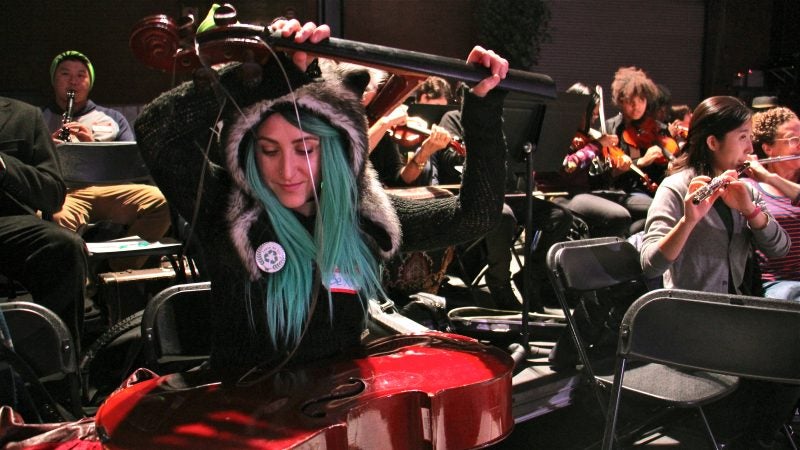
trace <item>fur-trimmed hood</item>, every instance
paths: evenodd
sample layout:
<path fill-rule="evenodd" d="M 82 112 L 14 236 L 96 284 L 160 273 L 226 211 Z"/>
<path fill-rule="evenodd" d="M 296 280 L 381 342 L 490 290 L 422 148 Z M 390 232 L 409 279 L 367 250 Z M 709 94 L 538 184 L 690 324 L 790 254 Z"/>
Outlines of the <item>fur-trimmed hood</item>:
<path fill-rule="evenodd" d="M 370 224 L 364 231 L 373 250 L 382 258 L 388 258 L 399 249 L 401 238 L 399 219 L 388 197 L 379 182 L 377 176 L 368 159 L 367 123 L 364 110 L 357 95 L 337 81 L 322 81 L 308 84 L 283 97 L 259 102 L 246 109 L 227 129 L 225 137 L 225 161 L 234 184 L 227 210 L 227 219 L 232 240 L 244 265 L 248 270 L 252 279 L 258 279 L 262 274 L 255 262 L 255 249 L 265 241 L 262 237 L 258 243 L 253 241 L 253 228 L 259 220 L 268 220 L 262 204 L 254 195 L 246 180 L 243 156 L 247 146 L 242 144 L 270 112 L 295 102 L 299 108 L 323 118 L 342 132 L 353 174 L 357 178 L 360 194 L 358 209 L 363 224 Z M 277 240 L 272 232 L 271 240 Z"/>

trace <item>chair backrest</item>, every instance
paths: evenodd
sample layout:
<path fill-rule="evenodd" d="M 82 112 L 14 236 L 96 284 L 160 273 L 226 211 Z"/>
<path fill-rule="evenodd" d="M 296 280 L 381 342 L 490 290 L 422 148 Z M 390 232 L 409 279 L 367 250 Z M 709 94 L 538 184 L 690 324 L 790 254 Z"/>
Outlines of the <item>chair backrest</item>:
<path fill-rule="evenodd" d="M 105 184 L 141 183 L 150 181 L 150 174 L 141 156 L 136 142 L 106 142 L 98 143 L 93 142 L 89 143 L 67 143 L 57 146 L 57 154 L 61 163 L 64 181 L 68 187 L 77 187 L 89 185 Z"/>
<path fill-rule="evenodd" d="M 618 237 L 603 237 L 556 243 L 549 249 L 547 257 L 548 274 L 568 324 L 567 332 L 559 338 L 550 359 L 557 365 L 571 365 L 580 362 L 588 379 L 595 379 L 598 375 L 591 360 L 612 358 L 617 344 L 619 325 L 625 312 L 632 303 L 648 290 L 641 267 L 638 252 L 632 244 Z M 606 406 L 599 390 L 594 389 L 601 407 Z"/>
<path fill-rule="evenodd" d="M 170 286 L 160 292 L 149 301 L 144 311 L 142 319 L 142 336 L 145 347 L 145 356 L 149 367 L 164 371 L 164 361 L 183 361 L 190 366 L 194 361 L 198 364 L 209 357 L 211 346 L 210 335 L 211 319 L 211 292 L 210 281 Z"/>
<path fill-rule="evenodd" d="M 774 299 L 693 291 L 660 289 L 641 296 L 627 311 L 621 324 L 618 354 L 625 357 L 711 372 L 715 372 L 762 380 L 800 384 L 800 303 Z"/>
<path fill-rule="evenodd" d="M 7 302 L 0 303 L 0 307 L 7 323 L 16 353 L 25 360 L 43 381 L 56 380 L 61 379 L 70 374 L 77 374 L 78 369 L 75 349 L 70 331 L 61 319 L 53 312 L 44 306 L 29 302 Z"/>
<path fill-rule="evenodd" d="M 547 265 L 550 270 L 551 280 L 566 289 L 581 291 L 588 291 L 601 289 L 632 282 L 636 283 L 644 281 L 638 252 L 633 245 L 621 238 L 615 237 L 596 238 L 561 242 L 555 244 L 549 249 L 547 257 Z"/>
<path fill-rule="evenodd" d="M 30 384 L 29 391 L 42 415 L 37 419 L 28 416 L 27 420 L 62 421 L 75 420 L 83 415 L 81 399 L 81 388 L 76 351 L 70 331 L 61 319 L 53 312 L 44 306 L 29 302 L 15 302 L 0 303 L 0 312 L 4 317 L 16 356 L 9 354 L 9 358 L 22 360 L 25 364 L 25 370 L 20 371 Z"/>

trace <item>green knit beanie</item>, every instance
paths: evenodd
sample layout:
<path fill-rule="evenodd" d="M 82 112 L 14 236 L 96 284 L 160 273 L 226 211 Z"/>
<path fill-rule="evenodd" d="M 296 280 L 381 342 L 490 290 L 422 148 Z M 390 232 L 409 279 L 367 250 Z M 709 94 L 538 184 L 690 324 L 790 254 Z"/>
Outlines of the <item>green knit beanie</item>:
<path fill-rule="evenodd" d="M 56 69 L 61 62 L 68 59 L 77 60 L 85 64 L 88 70 L 90 82 L 89 89 L 93 87 L 95 76 L 93 65 L 87 56 L 80 52 L 73 50 L 68 50 L 57 55 L 53 60 L 50 67 L 51 82 L 53 83 Z"/>

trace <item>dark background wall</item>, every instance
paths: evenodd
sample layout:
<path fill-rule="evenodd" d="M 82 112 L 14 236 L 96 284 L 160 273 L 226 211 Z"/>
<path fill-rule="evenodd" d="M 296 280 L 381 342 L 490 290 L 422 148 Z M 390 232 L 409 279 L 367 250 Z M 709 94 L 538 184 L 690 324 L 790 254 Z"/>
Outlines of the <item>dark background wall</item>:
<path fill-rule="evenodd" d="M 532 70 L 552 75 L 561 90 L 578 80 L 609 85 L 614 69 L 622 65 L 640 65 L 650 72 L 655 80 L 669 86 L 674 79 L 676 101 L 695 104 L 711 94 L 739 94 L 750 96 L 774 90 L 793 103 L 797 90 L 797 77 L 796 62 L 800 53 L 797 0 L 698 0 L 648 1 L 606 0 L 549 1 L 552 12 L 551 41 L 543 46 L 539 63 Z M 149 14 L 164 13 L 176 18 L 186 11 L 197 10 L 203 15 L 212 2 L 163 0 L 107 1 L 78 0 L 67 2 L 6 0 L 0 22 L 3 35 L 0 45 L 1 94 L 40 104 L 51 95 L 47 69 L 54 55 L 69 48 L 84 51 L 93 61 L 98 76 L 92 98 L 103 105 L 143 104 L 187 76 L 162 73 L 145 67 L 134 58 L 127 43 L 134 25 Z M 462 58 L 473 45 L 477 31 L 472 15 L 473 0 L 243 0 L 235 2 L 243 22 L 264 24 L 277 15 L 295 14 L 302 20 L 324 20 L 333 25 L 336 32 L 344 38 Z M 747 73 L 748 69 L 756 69 L 755 76 L 737 78 L 736 73 Z M 778 78 L 781 67 L 791 73 Z M 664 16 L 665 8 L 671 8 L 673 16 Z"/>

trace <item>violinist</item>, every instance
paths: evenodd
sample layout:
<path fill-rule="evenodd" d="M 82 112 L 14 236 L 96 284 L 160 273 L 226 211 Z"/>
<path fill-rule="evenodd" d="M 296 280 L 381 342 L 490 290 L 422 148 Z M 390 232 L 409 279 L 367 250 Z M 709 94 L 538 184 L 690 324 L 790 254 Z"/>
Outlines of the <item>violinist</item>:
<path fill-rule="evenodd" d="M 591 127 L 599 117 L 600 98 L 596 91 L 581 83 L 576 83 L 565 92 L 587 95 L 589 99 L 585 112 L 563 164 L 563 172 L 549 179 L 552 190 L 561 190 L 569 192 L 569 197 L 555 197 L 553 201 L 564 206 L 587 222 L 591 237 L 612 236 L 626 237 L 631 221 L 631 216 L 625 208 L 613 201 L 592 193 L 602 187 L 602 173 L 595 173 L 604 163 L 603 147 L 614 147 L 619 143 L 616 135 L 604 135 Z M 537 179 L 542 182 L 546 179 L 544 175 L 537 175 Z"/>
<path fill-rule="evenodd" d="M 405 165 L 399 144 L 390 136 L 389 131 L 399 125 L 405 125 L 408 119 L 407 106 L 402 104 L 378 119 L 368 128 L 368 145 L 369 159 L 377 173 L 379 180 L 384 187 L 393 188 L 406 186 L 400 175 Z M 335 69 L 336 75 L 354 90 L 364 89 L 361 102 L 367 108 L 388 78 L 388 72 L 349 63 L 339 63 Z"/>
<path fill-rule="evenodd" d="M 671 135 L 676 141 L 681 149 L 685 144 L 688 133 L 688 127 L 691 120 L 692 110 L 688 105 L 684 104 L 672 105 L 670 109 L 670 117 L 668 123 L 668 129 Z"/>
<path fill-rule="evenodd" d="M 760 192 L 766 204 L 776 221 L 788 232 L 793 244 L 786 256 L 779 258 L 765 258 L 760 254 L 759 261 L 765 296 L 769 297 L 800 301 L 800 279 L 798 279 L 797 264 L 800 259 L 800 217 L 797 212 L 800 201 L 800 158 L 761 165 L 754 157 L 749 170 L 751 184 Z M 756 113 L 753 118 L 753 142 L 755 153 L 762 161 L 766 158 L 800 157 L 800 120 L 794 112 L 784 107 L 777 107 Z"/>
<path fill-rule="evenodd" d="M 213 322 L 210 374 L 228 384 L 249 380 L 260 371 L 338 356 L 350 357 L 359 353 L 366 330 L 366 300 L 383 296 L 378 264 L 397 252 L 439 248 L 482 235 L 497 223 L 503 199 L 503 179 L 506 151 L 501 122 L 504 93 L 493 89 L 507 74 L 508 62 L 491 51 L 476 46 L 466 60 L 487 68 L 489 75 L 472 87 L 464 102 L 464 128 L 474 131 L 467 143 L 471 148 L 465 181 L 458 196 L 417 201 L 390 196 L 381 188 L 367 159 L 368 149 L 366 118 L 360 94 L 331 76 L 321 81 L 305 70 L 310 62 L 303 51 L 267 60 L 258 83 L 244 82 L 241 64 L 226 64 L 215 78 L 225 87 L 219 90 L 190 81 L 160 96 L 146 107 L 135 123 L 140 148 L 153 176 L 172 204 L 189 218 L 195 212 L 194 230 L 206 253 L 216 255 L 209 263 Z M 297 41 L 317 42 L 330 36 L 328 27 L 289 21 L 274 22 L 273 28 Z M 223 117 L 222 158 L 206 157 L 203 151 L 218 118 Z"/>
<path fill-rule="evenodd" d="M 423 186 L 437 183 L 436 168 L 433 162 L 427 163 L 431 155 L 442 149 L 446 148 L 451 141 L 451 137 L 444 129 L 434 126 L 428 136 L 411 131 L 407 135 L 399 133 L 407 125 L 412 124 L 414 129 L 424 129 L 428 126 L 422 119 L 408 116 L 408 104 L 401 104 L 372 124 L 368 131 L 370 160 L 378 173 L 379 179 L 385 187 Z M 353 84 L 367 83 L 361 103 L 368 106 L 380 87 L 386 82 L 389 73 L 379 70 L 346 63 L 338 65 L 336 70 L 345 81 Z M 449 104 L 449 85 L 444 79 L 437 77 L 429 77 L 414 93 L 422 104 Z M 412 158 L 407 158 L 404 153 L 408 144 L 417 149 Z M 369 80 L 357 80 L 367 73 Z"/>
<path fill-rule="evenodd" d="M 614 186 L 625 191 L 626 195 L 621 202 L 630 213 L 633 221 L 630 232 L 634 234 L 642 229 L 652 199 L 650 190 L 643 183 L 643 178 L 630 168 L 634 165 L 646 174 L 651 181 L 658 184 L 664 177 L 668 162 L 678 150 L 677 143 L 670 137 L 665 125 L 655 120 L 648 112 L 648 103 L 659 95 L 659 91 L 655 84 L 641 69 L 634 67 L 622 67 L 616 71 L 611 87 L 611 99 L 621 112 L 607 122 L 608 132 L 618 136 L 620 148 L 625 152 L 613 168 L 612 173 Z"/>
<path fill-rule="evenodd" d="M 437 167 L 431 160 L 434 155 L 441 151 L 447 149 L 453 137 L 449 131 L 433 123 L 430 129 L 430 133 L 422 142 L 407 162 L 401 173 L 402 180 L 408 185 L 425 186 L 435 184 L 440 184 Z M 449 83 L 442 77 L 430 76 L 415 91 L 415 101 L 420 104 L 439 105 L 449 105 L 452 98 L 452 90 Z"/>

